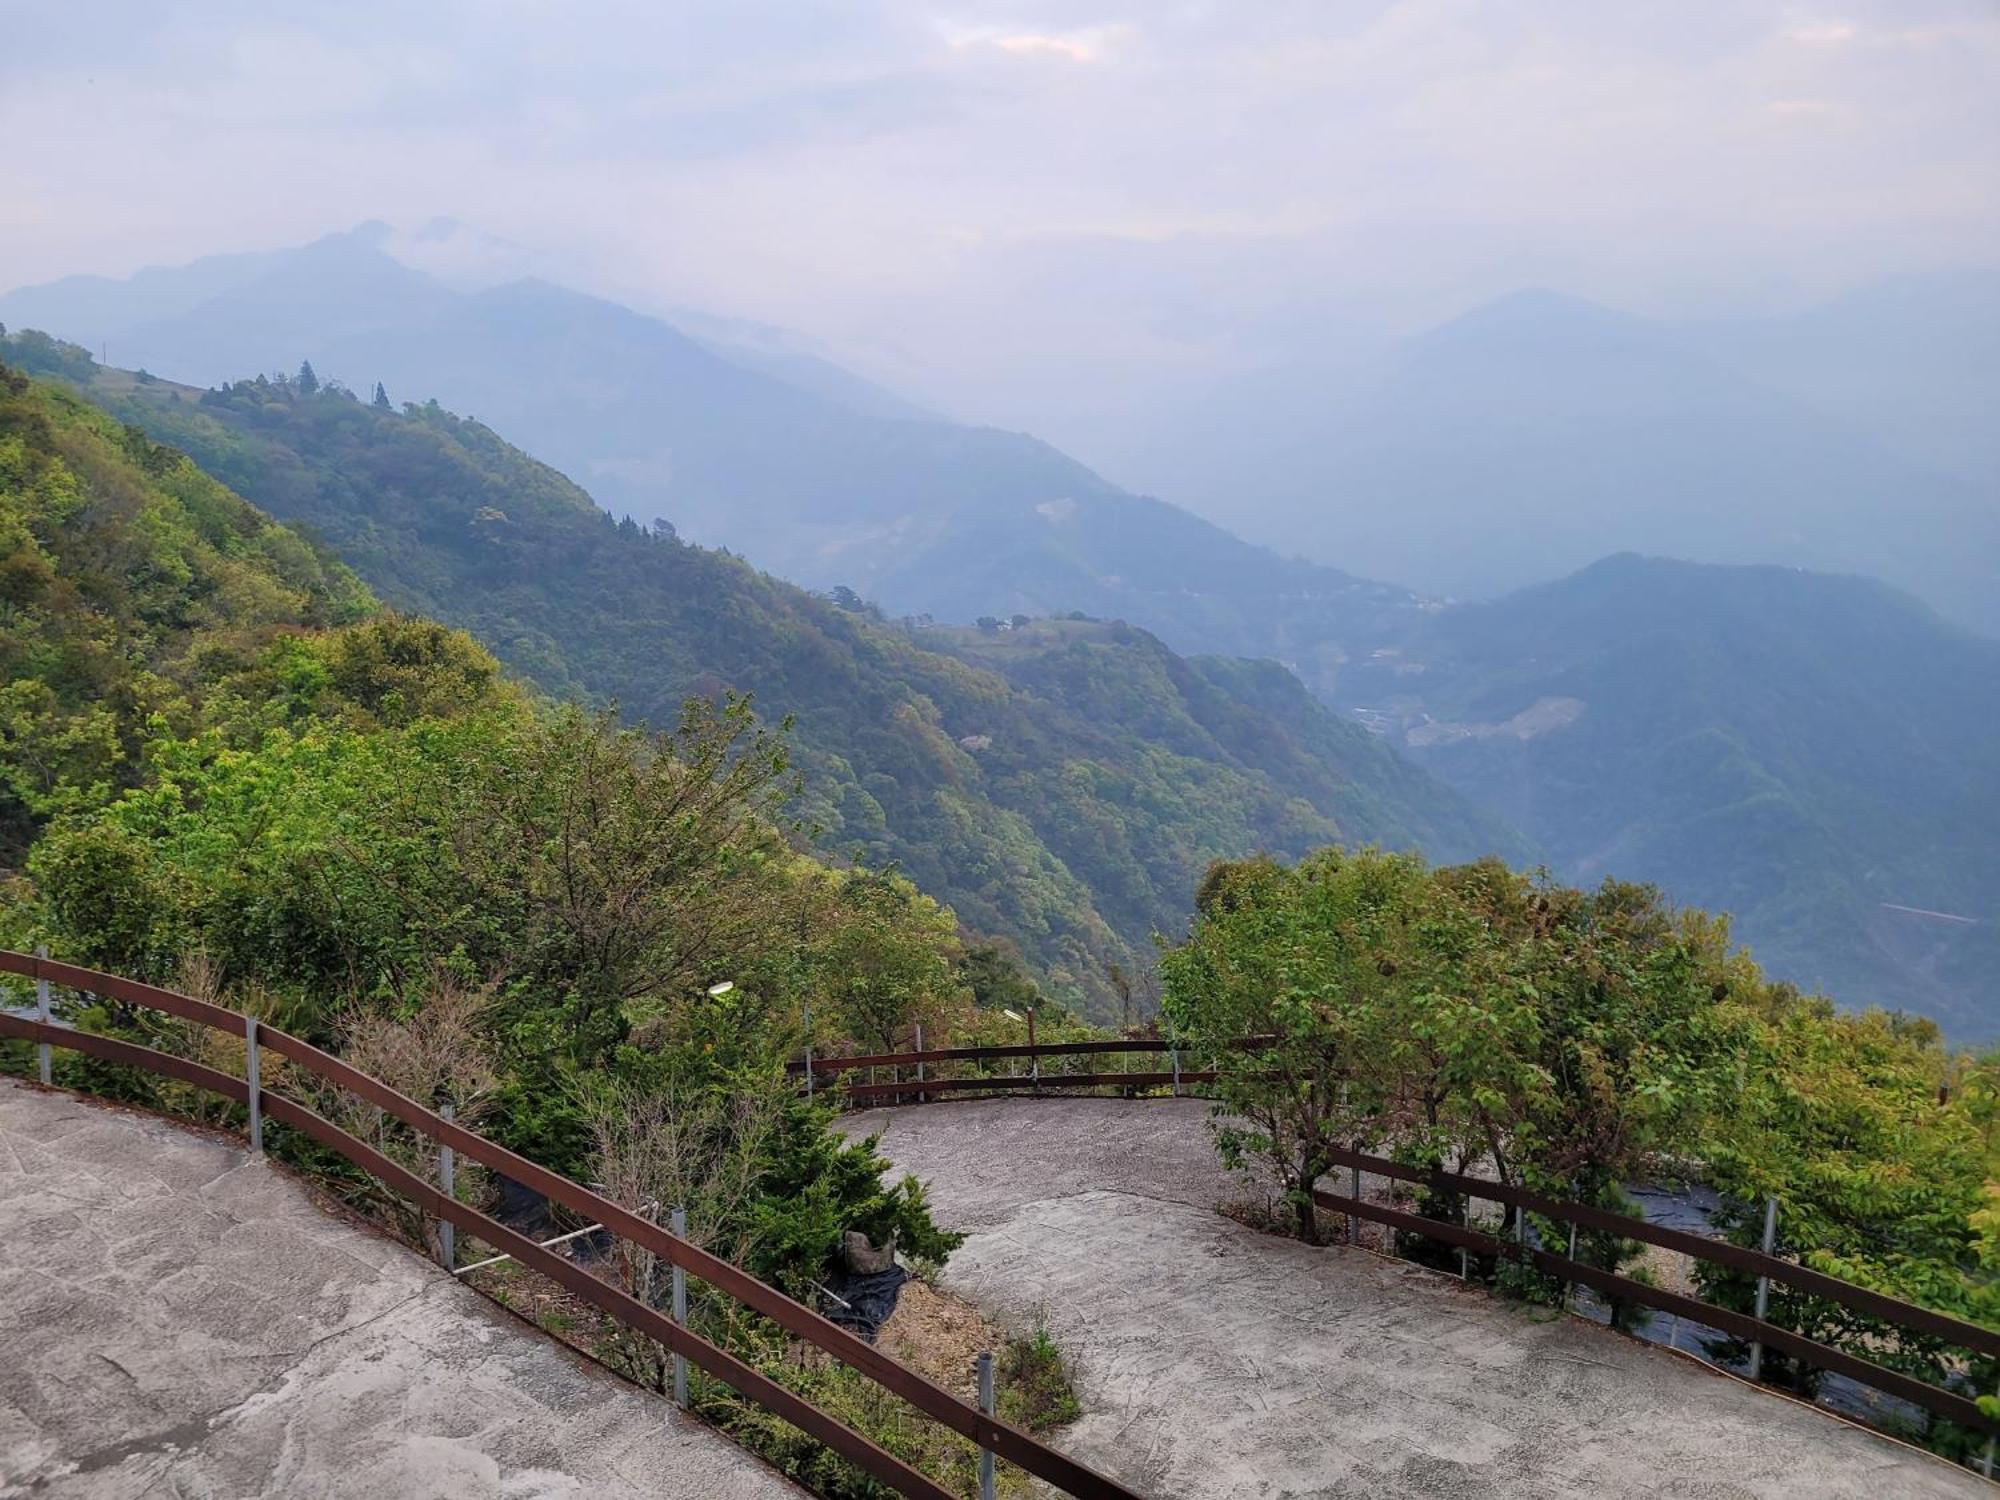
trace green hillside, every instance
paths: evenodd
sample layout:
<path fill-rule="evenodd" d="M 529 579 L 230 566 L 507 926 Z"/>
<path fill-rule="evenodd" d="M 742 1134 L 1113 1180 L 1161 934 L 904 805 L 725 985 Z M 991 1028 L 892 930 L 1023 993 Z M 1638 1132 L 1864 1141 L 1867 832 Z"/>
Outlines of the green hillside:
<path fill-rule="evenodd" d="M 1625 555 L 1496 603 L 1444 611 L 1352 688 L 1418 760 L 1534 837 L 1566 878 L 1588 882 L 1610 875 L 1656 882 L 1680 901 L 1725 911 L 1769 971 L 1825 991 L 1846 1006 L 1898 1005 L 1935 1015 L 1954 1036 L 1983 1039 L 2000 1031 L 2000 803 L 2000 645 L 1951 626 L 1918 602 L 1876 582 L 1782 569 L 1705 566 Z"/>
<path fill-rule="evenodd" d="M 0 865 L 17 866 L 35 831 L 53 815 L 137 783 L 146 740 L 191 727 L 281 632 L 354 620 L 377 608 L 363 585 L 329 553 L 257 511 L 178 454 L 71 395 L 0 366 L 0 680 Z"/>
<path fill-rule="evenodd" d="M 801 805 L 825 849 L 872 863 L 892 862 L 955 911 L 971 932 L 1013 941 L 1061 997 L 1105 1013 L 1119 989 L 1113 972 L 1146 968 L 1150 933 L 1184 923 L 1189 893 L 1209 861 L 1264 849 L 1294 855 L 1334 839 L 1419 846 L 1440 859 L 1519 849 L 1505 829 L 1259 667 L 1184 662 L 1141 631 L 1049 625 L 1010 638 L 1006 661 L 963 632 L 908 630 L 769 578 L 737 559 L 605 516 L 582 490 L 478 424 L 431 406 L 384 410 L 344 394 L 262 379 L 207 393 L 104 369 L 90 373 L 92 399 L 186 451 L 258 505 L 328 541 L 389 603 L 463 626 L 544 689 L 617 704 L 651 723 L 672 722 L 685 696 L 749 691 L 766 717 L 793 716 L 806 793 Z"/>

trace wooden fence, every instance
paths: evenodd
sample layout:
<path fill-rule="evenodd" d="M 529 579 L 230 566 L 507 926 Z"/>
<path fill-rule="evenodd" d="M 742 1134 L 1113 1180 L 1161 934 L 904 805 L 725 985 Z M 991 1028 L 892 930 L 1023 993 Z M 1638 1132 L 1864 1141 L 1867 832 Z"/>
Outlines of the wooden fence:
<path fill-rule="evenodd" d="M 922 1413 L 1078 1500 L 1138 1500 L 1137 1493 L 988 1414 L 755 1278 L 633 1211 L 536 1164 L 421 1105 L 314 1045 L 227 1008 L 165 989 L 31 955 L 0 950 L 0 970 L 186 1019 L 246 1040 L 252 1079 L 260 1049 L 274 1053 L 386 1112 L 438 1143 L 603 1226 L 610 1235 L 638 1245 L 850 1367 Z M 955 1500 L 952 1492 L 730 1353 L 570 1260 L 461 1202 L 293 1099 L 203 1064 L 120 1039 L 85 1032 L 39 1016 L 0 1013 L 0 1035 L 66 1049 L 174 1079 L 226 1099 L 309 1137 L 385 1184 L 428 1215 L 466 1231 L 556 1283 L 626 1327 L 657 1342 L 820 1442 L 896 1492 L 920 1500 Z"/>
<path fill-rule="evenodd" d="M 914 1102 L 970 1093 L 1030 1094 L 1102 1087 L 1180 1089 L 1216 1079 L 1215 1070 L 1179 1066 L 1191 1057 L 1166 1037 L 1139 1037 L 1075 1043 L 949 1048 L 811 1060 L 811 1076 L 833 1080 L 839 1096 L 859 1104 Z M 1748 1314 L 1657 1287 L 1548 1251 L 1522 1232 L 1509 1240 L 1476 1227 L 1435 1219 L 1353 1196 L 1315 1191 L 1314 1200 L 1323 1207 L 1480 1254 L 1515 1259 L 1565 1283 L 1584 1286 L 1605 1297 L 1664 1311 L 1861 1383 L 1989 1437 L 2000 1434 L 2000 1421 L 1986 1415 L 1974 1399 Z M 1336 1150 L 1336 1165 L 1433 1190 L 1505 1205 L 1561 1223 L 1604 1231 L 1788 1286 L 1868 1318 L 1974 1354 L 2000 1360 L 2000 1332 L 1882 1294 L 1774 1255 L 1489 1180 L 1422 1169 L 1358 1151 Z M 1041 1060 L 1120 1054 L 1167 1054 L 1176 1065 L 1164 1071 L 1075 1072 L 1042 1069 Z M 940 1063 L 976 1067 L 1025 1059 L 1029 1071 L 935 1079 L 927 1071 Z M 840 1083 L 844 1074 L 889 1071 L 888 1082 Z M 1256 1050 L 1270 1039 L 1248 1037 L 1233 1050 Z"/>

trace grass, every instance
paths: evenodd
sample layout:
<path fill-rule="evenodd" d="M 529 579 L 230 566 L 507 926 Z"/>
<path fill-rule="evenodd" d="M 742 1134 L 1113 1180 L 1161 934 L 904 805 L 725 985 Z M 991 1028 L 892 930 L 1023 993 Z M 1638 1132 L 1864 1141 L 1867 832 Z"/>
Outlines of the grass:
<path fill-rule="evenodd" d="M 1081 1415 L 1081 1405 L 1070 1379 L 1066 1360 L 1045 1327 L 1038 1327 L 1029 1337 L 1010 1340 L 1000 1361 L 999 1415 L 1005 1420 L 1036 1434 L 1073 1422 Z"/>

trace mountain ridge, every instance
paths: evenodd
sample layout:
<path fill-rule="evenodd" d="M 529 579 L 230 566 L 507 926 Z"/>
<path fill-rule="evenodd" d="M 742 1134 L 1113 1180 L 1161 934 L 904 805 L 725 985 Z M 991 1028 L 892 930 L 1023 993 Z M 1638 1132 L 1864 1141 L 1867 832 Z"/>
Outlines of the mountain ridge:
<path fill-rule="evenodd" d="M 1125 491 L 1039 438 L 994 427 L 867 412 L 745 364 L 664 322 L 585 293 L 515 281 L 461 293 L 394 262 L 367 233 L 327 236 L 292 258 L 249 262 L 250 282 L 209 295 L 174 323 L 107 328 L 89 310 L 100 283 L 67 284 L 0 295 L 0 319 L 120 347 L 128 363 L 171 377 L 209 384 L 310 359 L 320 374 L 368 392 L 379 379 L 397 399 L 433 399 L 482 418 L 585 484 L 612 513 L 669 520 L 687 538 L 753 555 L 761 566 L 810 588 L 852 587 L 895 612 L 966 621 L 982 613 L 1085 611 L 1126 617 L 1184 650 L 1279 656 L 1324 690 L 1337 675 L 1349 643 L 1378 632 L 1383 615 L 1417 607 L 1414 594 L 1260 548 L 1180 507 Z M 1208 586 L 1190 623 L 1189 577 L 1221 571 L 1238 580 L 1227 591 Z M 275 297 L 295 297 L 303 310 L 272 319 L 262 309 Z M 214 262 L 196 262 L 205 290 L 217 273 Z M 355 285 L 384 290 L 357 299 Z"/>

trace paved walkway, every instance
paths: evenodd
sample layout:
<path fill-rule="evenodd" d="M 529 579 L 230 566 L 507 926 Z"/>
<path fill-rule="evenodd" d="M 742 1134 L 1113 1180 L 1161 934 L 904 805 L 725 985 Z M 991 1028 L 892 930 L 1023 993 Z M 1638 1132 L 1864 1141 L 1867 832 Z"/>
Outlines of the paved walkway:
<path fill-rule="evenodd" d="M 796 1500 L 801 1493 L 726 1440 L 519 1324 L 406 1248 L 322 1211 L 297 1183 L 228 1140 L 0 1079 L 0 1497 L 243 1497 L 510 1500 L 647 1496 L 694 1500 Z"/>
<path fill-rule="evenodd" d="M 929 1182 L 940 1221 L 971 1233 L 945 1273 L 944 1284 L 1018 1329 L 1041 1319 L 1076 1361 L 1086 1416 L 1063 1436 L 1063 1447 L 1159 1500 L 1283 1500 L 1287 1497 L 1667 1496 L 1698 1500 L 1801 1496 L 1909 1500 L 1997 1493 L 1971 1473 L 1578 1319 L 1531 1311 L 1424 1270 L 1348 1248 L 1317 1249 L 1249 1229 L 1212 1210 L 1244 1190 L 1218 1169 L 1206 1133 L 1206 1106 L 1193 1101 L 1057 1099 L 960 1102 L 872 1112 L 852 1120 L 856 1134 L 881 1128 L 885 1153 Z"/>

